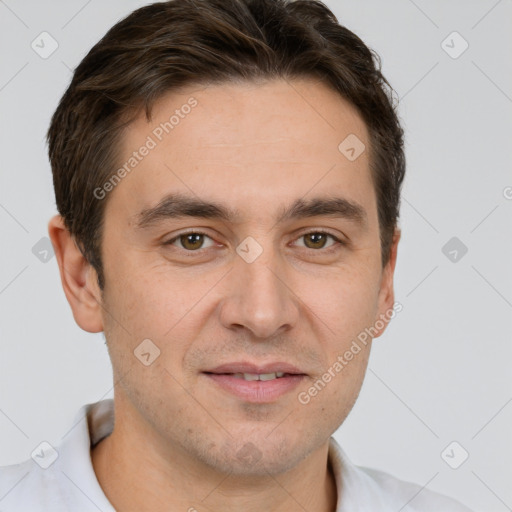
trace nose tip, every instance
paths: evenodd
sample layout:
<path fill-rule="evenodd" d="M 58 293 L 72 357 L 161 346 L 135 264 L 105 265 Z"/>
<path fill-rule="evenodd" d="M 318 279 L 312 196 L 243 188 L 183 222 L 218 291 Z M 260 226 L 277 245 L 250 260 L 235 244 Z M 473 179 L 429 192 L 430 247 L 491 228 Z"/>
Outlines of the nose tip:
<path fill-rule="evenodd" d="M 226 328 L 233 329 L 247 328 L 255 338 L 263 339 L 271 337 L 284 330 L 288 330 L 295 325 L 299 316 L 297 302 L 294 295 L 286 285 L 286 280 L 283 271 L 279 269 L 273 270 L 268 262 L 259 259 L 251 263 L 240 260 L 236 263 L 236 267 L 229 277 L 230 280 L 227 293 L 222 302 L 220 314 L 221 322 Z"/>

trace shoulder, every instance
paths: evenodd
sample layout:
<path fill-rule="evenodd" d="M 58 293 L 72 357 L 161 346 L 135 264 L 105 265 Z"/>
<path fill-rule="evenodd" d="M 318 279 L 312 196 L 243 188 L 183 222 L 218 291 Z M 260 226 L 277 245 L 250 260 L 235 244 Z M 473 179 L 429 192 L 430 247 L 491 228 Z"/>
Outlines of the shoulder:
<path fill-rule="evenodd" d="M 470 509 L 458 501 L 450 497 L 428 489 L 418 484 L 402 480 L 393 476 L 388 473 L 371 468 L 363 467 L 358 467 L 356 469 L 373 481 L 385 500 L 397 507 L 404 512 L 430 512 L 433 510 L 441 510 L 444 512 L 472 512 Z"/>
<path fill-rule="evenodd" d="M 106 512 L 114 510 L 102 491 L 95 474 L 90 455 L 91 442 L 97 441 L 111 432 L 113 425 L 113 402 L 109 399 L 92 404 L 86 404 L 79 410 L 71 427 L 55 447 L 45 441 L 32 453 L 32 457 L 20 463 L 0 467 L 0 512 L 22 511 L 41 512 L 51 510 L 52 512 L 101 510 Z"/>
<path fill-rule="evenodd" d="M 459 502 L 449 497 L 430 490 L 424 486 L 402 480 L 386 472 L 353 464 L 335 439 L 331 437 L 331 442 L 329 455 L 336 481 L 337 488 L 341 490 L 338 505 L 337 512 L 364 512 L 370 510 L 379 510 L 379 512 L 430 512 L 434 511 L 453 512 L 472 512 L 471 510 Z"/>
<path fill-rule="evenodd" d="M 44 470 L 37 465 L 31 458 L 21 463 L 0 467 L 0 495 L 2 498 L 2 512 L 25 510 L 29 510 L 32 512 L 38 512 L 44 510 L 40 505 L 57 505 L 59 502 L 59 494 L 58 476 L 55 471 L 50 468 Z M 58 506 L 53 510 L 59 510 Z"/>

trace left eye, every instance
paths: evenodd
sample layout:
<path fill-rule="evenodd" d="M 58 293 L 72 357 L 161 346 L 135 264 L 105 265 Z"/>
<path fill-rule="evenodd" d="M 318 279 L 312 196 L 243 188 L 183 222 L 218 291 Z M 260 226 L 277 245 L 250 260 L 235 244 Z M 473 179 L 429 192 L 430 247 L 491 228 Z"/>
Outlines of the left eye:
<path fill-rule="evenodd" d="M 335 242 L 341 242 L 337 238 L 330 234 L 325 232 L 312 232 L 301 235 L 298 240 L 304 239 L 304 244 L 306 248 L 313 249 L 322 249 L 326 248 L 326 243 L 329 238 Z"/>

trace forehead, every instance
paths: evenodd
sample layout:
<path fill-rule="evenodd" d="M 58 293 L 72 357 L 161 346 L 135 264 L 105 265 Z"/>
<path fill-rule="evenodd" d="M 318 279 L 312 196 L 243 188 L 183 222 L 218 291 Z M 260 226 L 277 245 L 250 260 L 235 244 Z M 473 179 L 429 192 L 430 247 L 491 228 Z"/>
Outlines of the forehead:
<path fill-rule="evenodd" d="M 165 196 L 176 192 L 228 204 L 237 210 L 261 217 L 272 203 L 281 211 L 286 203 L 311 194 L 316 196 L 324 194 L 349 195 L 354 202 L 365 203 L 369 210 L 373 187 L 369 169 L 369 146 L 367 129 L 355 108 L 324 84 L 310 80 L 275 80 L 263 83 L 229 83 L 217 85 L 191 87 L 166 94 L 154 104 L 150 122 L 141 114 L 124 132 L 121 142 L 121 167 L 131 160 L 134 165 L 114 190 L 112 202 L 129 201 L 139 211 L 154 206 Z M 347 158 L 345 140 L 360 145 L 354 149 L 363 152 L 355 159 Z"/>

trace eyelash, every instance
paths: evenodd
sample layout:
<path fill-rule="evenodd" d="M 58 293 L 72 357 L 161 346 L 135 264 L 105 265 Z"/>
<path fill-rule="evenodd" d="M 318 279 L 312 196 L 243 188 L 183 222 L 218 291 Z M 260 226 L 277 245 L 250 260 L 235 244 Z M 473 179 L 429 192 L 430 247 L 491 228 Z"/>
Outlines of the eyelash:
<path fill-rule="evenodd" d="M 309 249 L 310 251 L 317 252 L 329 253 L 335 251 L 341 246 L 347 245 L 346 243 L 334 235 L 330 232 L 320 228 L 303 233 L 298 236 L 296 240 L 311 234 L 324 234 L 330 236 L 336 243 L 329 247 L 325 249 L 322 248 L 318 249 L 311 249 L 306 247 L 303 249 Z M 192 234 L 205 236 L 213 240 L 207 233 L 200 231 L 196 230 L 193 230 L 180 233 L 171 239 L 163 243 L 164 246 L 171 245 L 175 242 L 181 237 L 187 235 Z M 210 248 L 203 249 L 189 250 L 178 248 L 187 254 L 188 252 L 191 258 L 195 254 L 200 254 L 202 250 L 207 250 Z"/>

